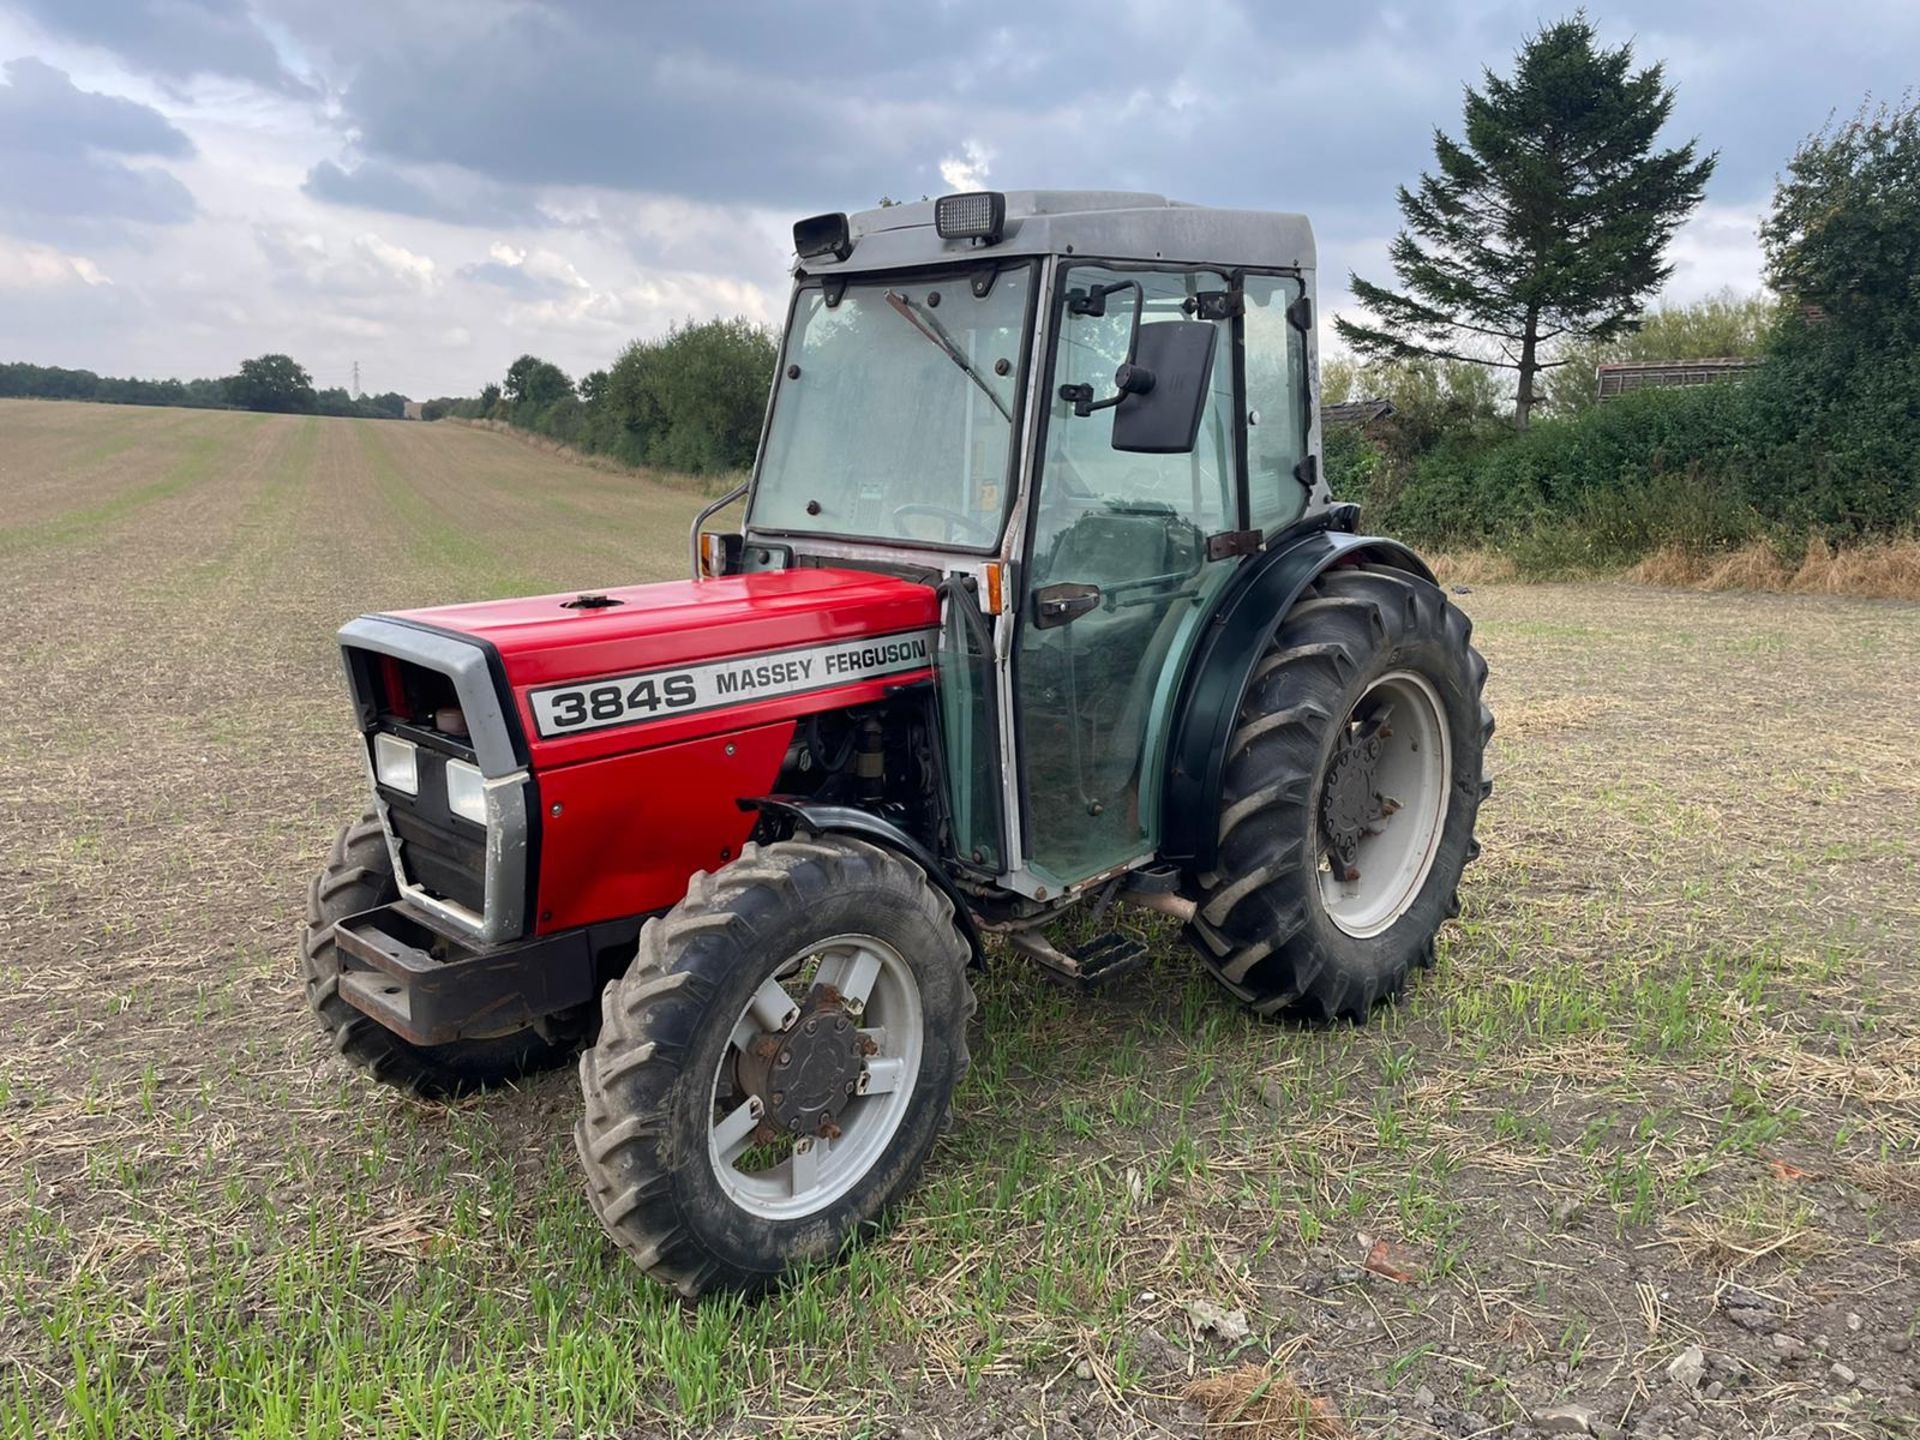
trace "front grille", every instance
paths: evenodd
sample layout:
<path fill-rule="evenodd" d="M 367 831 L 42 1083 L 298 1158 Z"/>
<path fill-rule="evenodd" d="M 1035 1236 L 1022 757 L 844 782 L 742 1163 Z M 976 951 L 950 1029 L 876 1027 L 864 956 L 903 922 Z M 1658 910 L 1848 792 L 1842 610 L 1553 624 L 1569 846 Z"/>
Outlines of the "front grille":
<path fill-rule="evenodd" d="M 387 805 L 388 824 L 398 845 L 401 868 L 406 879 L 436 897 L 453 902 L 478 915 L 485 913 L 486 837 L 484 829 L 451 814 L 446 802 L 445 755 L 422 746 L 417 753 L 418 795 L 410 796 L 382 787 L 381 794 Z"/>
<path fill-rule="evenodd" d="M 401 866 L 410 881 L 436 896 L 458 904 L 480 916 L 485 910 L 485 839 L 472 839 L 427 823 L 390 802 L 388 814 L 395 839 L 399 842 Z"/>

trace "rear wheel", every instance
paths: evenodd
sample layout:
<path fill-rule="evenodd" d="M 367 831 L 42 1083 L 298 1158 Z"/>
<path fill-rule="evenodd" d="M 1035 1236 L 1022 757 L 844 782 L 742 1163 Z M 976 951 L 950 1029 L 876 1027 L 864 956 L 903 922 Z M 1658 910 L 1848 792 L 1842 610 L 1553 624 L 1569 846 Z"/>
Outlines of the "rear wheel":
<path fill-rule="evenodd" d="M 871 1229 L 910 1186 L 947 1116 L 952 1090 L 968 1066 L 966 1028 L 975 1003 L 965 974 L 969 953 L 949 901 L 914 864 L 879 847 L 839 836 L 745 847 L 739 859 L 715 873 L 694 875 L 687 897 L 666 916 L 646 924 L 632 969 L 605 992 L 600 1040 L 580 1060 L 586 1111 L 575 1132 L 592 1207 L 613 1239 L 653 1276 L 690 1298 L 713 1288 L 763 1290 L 794 1264 L 834 1257 L 846 1242 Z"/>
<path fill-rule="evenodd" d="M 1375 1003 L 1401 989 L 1412 966 L 1431 962 L 1437 928 L 1458 911 L 1457 888 L 1464 866 L 1476 852 L 1473 832 L 1480 801 L 1490 788 L 1481 771 L 1494 719 L 1481 699 L 1487 666 L 1470 644 L 1471 622 L 1432 584 L 1400 570 L 1354 566 L 1328 572 L 1294 605 L 1256 670 L 1230 743 L 1224 775 L 1217 870 L 1199 878 L 1202 895 L 1191 931 L 1211 969 L 1226 987 L 1264 1015 L 1294 1008 L 1314 1016 L 1364 1018 Z"/>
<path fill-rule="evenodd" d="M 336 922 L 400 898 L 380 820 L 369 814 L 340 831 L 325 866 L 310 885 L 300 965 L 307 1002 L 339 1055 L 378 1080 L 428 1098 L 451 1098 L 563 1064 L 574 1053 L 583 1016 L 556 1016 L 546 1035 L 532 1028 L 429 1047 L 411 1045 L 350 1004 L 339 993 L 340 959 L 333 939 Z"/>

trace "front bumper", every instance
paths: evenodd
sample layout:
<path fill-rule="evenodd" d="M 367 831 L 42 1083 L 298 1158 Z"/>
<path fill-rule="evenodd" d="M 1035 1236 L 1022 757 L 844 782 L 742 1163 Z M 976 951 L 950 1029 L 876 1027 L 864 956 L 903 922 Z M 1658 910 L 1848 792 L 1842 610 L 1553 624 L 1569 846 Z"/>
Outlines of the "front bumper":
<path fill-rule="evenodd" d="M 415 1046 L 433 1046 L 512 1033 L 595 999 L 605 956 L 637 937 L 639 919 L 572 930 L 523 943 L 496 947 L 472 946 L 434 926 L 429 916 L 404 900 L 347 918 L 335 927 L 335 948 L 340 960 L 339 992 L 343 1000 Z"/>

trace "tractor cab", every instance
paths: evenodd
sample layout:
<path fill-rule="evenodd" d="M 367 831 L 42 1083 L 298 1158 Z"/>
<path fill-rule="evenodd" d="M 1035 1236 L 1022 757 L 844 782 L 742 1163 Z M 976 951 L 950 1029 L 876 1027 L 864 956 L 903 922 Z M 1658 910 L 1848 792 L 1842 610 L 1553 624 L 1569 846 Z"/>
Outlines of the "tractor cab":
<path fill-rule="evenodd" d="M 799 222 L 794 294 L 741 542 L 708 547 L 744 569 L 853 565 L 926 580 L 944 593 L 939 677 L 953 850 L 961 865 L 1018 893 L 1044 899 L 1154 859 L 1163 832 L 1162 783 L 1180 678 L 1224 587 L 1244 559 L 1327 497 L 1319 475 L 1312 328 L 1313 240 L 1304 217 L 1184 207 L 1152 195 L 1099 192 L 986 192 Z"/>

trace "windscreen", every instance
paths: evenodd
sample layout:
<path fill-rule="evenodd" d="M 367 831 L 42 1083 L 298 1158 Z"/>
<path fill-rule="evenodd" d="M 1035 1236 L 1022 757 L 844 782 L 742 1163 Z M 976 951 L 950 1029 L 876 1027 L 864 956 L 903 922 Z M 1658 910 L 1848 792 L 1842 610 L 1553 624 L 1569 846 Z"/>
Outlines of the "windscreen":
<path fill-rule="evenodd" d="M 818 285 L 799 292 L 780 367 L 771 423 L 749 522 L 753 529 L 983 548 L 995 545 L 1004 515 L 1020 373 L 1033 284 L 1031 266 L 1000 268 L 986 294 L 977 294 L 970 273 L 849 283 L 834 305 Z"/>

